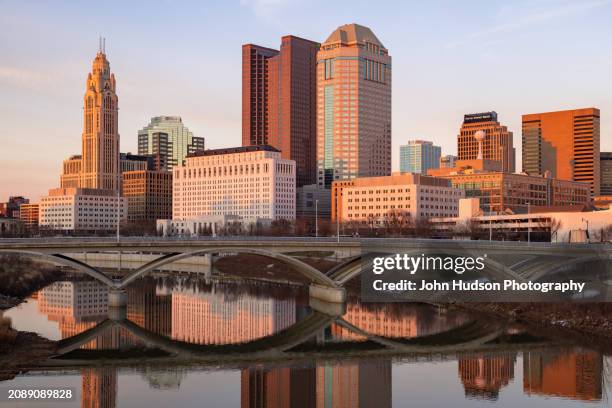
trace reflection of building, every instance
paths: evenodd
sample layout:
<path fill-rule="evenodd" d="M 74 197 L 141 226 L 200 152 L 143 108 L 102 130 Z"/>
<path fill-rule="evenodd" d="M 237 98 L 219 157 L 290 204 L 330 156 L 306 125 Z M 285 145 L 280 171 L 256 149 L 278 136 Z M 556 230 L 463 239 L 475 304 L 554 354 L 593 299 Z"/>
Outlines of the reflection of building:
<path fill-rule="evenodd" d="M 383 306 L 351 302 L 347 304 L 347 309 L 343 317 L 347 322 L 373 335 L 385 337 L 410 338 L 419 335 L 418 331 L 417 312 L 415 308 L 411 308 L 398 313 L 389 313 L 389 309 L 396 306 L 387 304 Z M 344 340 L 359 339 L 363 337 L 337 324 L 333 324 L 331 328 L 333 337 Z"/>
<path fill-rule="evenodd" d="M 51 284 L 38 292 L 38 311 L 47 315 L 49 320 L 58 322 L 61 339 L 69 338 L 93 327 L 99 322 L 107 318 L 108 312 L 107 300 L 108 296 L 108 286 L 93 280 L 85 281 L 62 281 Z M 119 329 L 113 328 L 87 343 L 83 348 L 90 349 L 116 348 L 121 343 Z"/>
<path fill-rule="evenodd" d="M 391 176 L 377 177 L 366 177 L 334 182 L 332 188 L 332 217 L 333 221 L 338 216 L 342 222 L 374 223 L 374 226 L 381 226 L 395 217 L 404 217 L 413 219 L 443 216 L 456 216 L 458 212 L 458 201 L 464 195 L 463 191 L 453 187 L 448 180 L 417 174 L 408 174 L 395 173 Z"/>
<path fill-rule="evenodd" d="M 334 180 L 352 179 L 358 177 L 385 176 L 391 173 L 391 76 L 392 68 L 389 52 L 369 28 L 356 24 L 347 24 L 337 28 L 320 47 L 317 57 L 317 184 L 329 188 Z"/>
<path fill-rule="evenodd" d="M 186 290 L 172 292 L 172 328 L 171 335 L 173 339 L 200 344 L 224 344 L 246 342 L 274 334 L 283 329 L 289 327 L 295 323 L 296 306 L 293 298 L 281 300 L 244 295 L 232 300 L 222 293 L 202 293 Z"/>
<path fill-rule="evenodd" d="M 269 369 L 261 367 L 242 369 L 241 376 L 241 408 L 272 408 L 291 407 L 316 408 L 316 371 L 314 367 L 276 368 Z"/>
<path fill-rule="evenodd" d="M 415 140 L 413 141 L 409 141 L 408 144 L 400 146 L 400 172 L 404 173 L 405 172 L 422 174 L 427 175 L 429 168 L 438 168 L 440 165 L 441 147 L 433 145 L 431 141 Z"/>
<path fill-rule="evenodd" d="M 507 385 L 514 377 L 514 366 L 516 359 L 516 354 L 486 355 L 458 359 L 458 365 L 459 375 L 465 391 L 466 396 L 475 398 L 492 399 L 497 399 L 501 388 Z"/>
<path fill-rule="evenodd" d="M 496 112 L 486 112 L 480 113 L 464 115 L 464 120 L 458 136 L 458 160 L 473 160 L 478 158 L 479 150 L 482 154 L 482 159 L 496 161 L 501 163 L 502 171 L 511 173 L 515 171 L 515 151 L 513 145 L 513 133 L 499 123 Z M 484 138 L 481 143 L 475 136 L 478 131 L 484 131 Z"/>
<path fill-rule="evenodd" d="M 592 195 L 599 195 L 600 187 L 600 110 L 595 108 L 579 109 L 545 113 L 527 114 L 522 116 L 522 149 L 523 171 L 529 174 L 543 174 L 548 171 L 556 178 L 586 183 L 590 185 Z"/>
<path fill-rule="evenodd" d="M 581 400 L 600 400 L 602 396 L 602 381 L 603 359 L 600 353 L 588 351 L 562 351 L 560 352 L 534 352 L 524 353 L 523 362 L 523 383 L 524 393 L 565 397 Z"/>
<path fill-rule="evenodd" d="M 325 408 L 329 407 L 382 408 L 392 406 L 392 365 L 390 360 L 364 360 L 357 363 L 322 364 L 317 366 L 317 400 L 316 407 Z"/>
<path fill-rule="evenodd" d="M 116 368 L 108 367 L 102 368 L 82 368 L 82 385 L 81 408 L 113 408 L 116 406 L 117 388 L 117 372 Z"/>
<path fill-rule="evenodd" d="M 157 293 L 155 280 L 150 279 L 141 279 L 131 284 L 127 289 L 128 295 L 127 316 L 129 320 L 137 324 L 147 330 L 165 336 L 170 336 L 172 327 L 172 297 L 170 294 L 164 295 Z"/>

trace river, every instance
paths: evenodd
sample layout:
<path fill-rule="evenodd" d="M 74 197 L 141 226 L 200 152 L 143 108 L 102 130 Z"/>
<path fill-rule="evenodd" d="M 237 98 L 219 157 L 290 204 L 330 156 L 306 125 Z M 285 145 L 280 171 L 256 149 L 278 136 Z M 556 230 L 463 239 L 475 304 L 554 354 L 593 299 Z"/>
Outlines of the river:
<path fill-rule="evenodd" d="M 191 275 L 146 277 L 129 286 L 126 315 L 109 321 L 106 287 L 96 281 L 75 277 L 52 283 L 18 306 L 4 312 L 16 330 L 35 332 L 60 344 L 61 353 L 0 384 L 0 389 L 69 388 L 74 398 L 60 402 L 0 401 L 0 407 L 202 407 L 402 407 L 476 407 L 481 406 L 512 407 L 609 407 L 612 390 L 612 356 L 581 340 L 545 336 L 539 331 L 466 312 L 415 304 L 361 303 L 352 296 L 336 317 L 321 313 L 310 303 L 306 291 L 296 286 L 238 281 L 212 281 Z"/>

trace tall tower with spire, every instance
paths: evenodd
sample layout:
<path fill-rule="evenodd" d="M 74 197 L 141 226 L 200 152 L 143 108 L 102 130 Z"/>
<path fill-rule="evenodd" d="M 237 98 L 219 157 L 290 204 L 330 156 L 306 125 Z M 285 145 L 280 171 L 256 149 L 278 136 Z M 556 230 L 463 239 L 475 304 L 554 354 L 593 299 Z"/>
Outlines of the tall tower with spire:
<path fill-rule="evenodd" d="M 100 39 L 100 46 L 92 65 L 92 70 L 87 76 L 84 100 L 84 118 L 82 138 L 82 157 L 79 181 L 79 187 L 112 190 L 117 191 L 120 187 L 119 147 L 120 138 L 118 132 L 118 98 L 116 94 L 116 81 L 106 57 L 104 40 Z"/>

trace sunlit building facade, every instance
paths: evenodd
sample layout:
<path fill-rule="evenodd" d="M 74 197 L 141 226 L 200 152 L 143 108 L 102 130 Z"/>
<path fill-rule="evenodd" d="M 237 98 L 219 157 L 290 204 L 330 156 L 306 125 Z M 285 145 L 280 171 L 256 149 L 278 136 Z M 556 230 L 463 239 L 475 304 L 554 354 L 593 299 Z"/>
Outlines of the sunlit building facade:
<path fill-rule="evenodd" d="M 192 219 L 200 216 L 219 215 L 235 215 L 245 219 L 254 218 L 274 220 L 281 219 L 294 220 L 296 209 L 296 174 L 295 161 L 282 158 L 280 152 L 273 147 L 263 145 L 200 151 L 187 157 L 184 165 L 175 167 L 173 171 L 172 219 L 181 220 Z"/>
<path fill-rule="evenodd" d="M 391 175 L 391 58 L 388 51 L 369 28 L 356 24 L 349 24 L 338 27 L 321 46 L 317 56 L 317 184 L 330 188 L 333 181 L 362 177 Z"/>
<path fill-rule="evenodd" d="M 316 161 L 316 56 L 320 45 L 316 42 L 289 35 L 282 37 L 280 51 L 246 43 L 242 48 L 242 145 L 270 145 L 281 151 L 282 158 L 296 161 L 296 177 L 297 187 L 315 183 Z"/>
<path fill-rule="evenodd" d="M 522 116 L 522 152 L 523 171 L 529 174 L 536 175 L 550 172 L 553 177 L 566 180 L 588 183 L 591 188 L 591 194 L 595 196 L 600 195 L 600 111 L 596 108 L 578 109 L 544 113 L 526 114 Z"/>
<path fill-rule="evenodd" d="M 423 218 L 445 216 L 453 217 L 458 215 L 458 202 L 464 195 L 463 191 L 451 185 L 448 180 L 416 174 L 404 173 L 397 173 L 390 176 L 380 177 L 367 177 L 350 180 L 334 182 L 332 186 L 332 219 L 339 217 L 341 222 L 354 222 L 376 226 L 381 226 L 392 217 L 405 217 L 406 221 Z"/>
<path fill-rule="evenodd" d="M 499 123 L 496 111 L 487 112 L 464 115 L 464 119 L 458 137 L 458 160 L 471 160 L 478 159 L 479 150 L 482 152 L 482 159 L 486 160 L 497 161 L 501 163 L 502 171 L 511 173 L 515 172 L 515 150 L 513 146 L 513 133 Z M 484 131 L 484 138 L 481 143 L 475 136 L 478 131 Z"/>
<path fill-rule="evenodd" d="M 431 168 L 436 168 L 440 166 L 441 146 L 435 146 L 431 141 L 415 140 L 414 141 L 410 141 L 405 145 L 400 145 L 400 155 L 399 159 L 400 167 L 400 172 L 405 172 L 422 174 L 426 175 L 428 170 Z"/>
<path fill-rule="evenodd" d="M 126 220 L 127 214 L 127 200 L 111 190 L 107 190 L 72 188 L 59 188 L 50 190 L 48 195 L 41 199 L 40 208 L 39 226 L 51 230 L 94 231 L 112 231 L 116 229 L 118 224 Z"/>
<path fill-rule="evenodd" d="M 149 124 L 138 131 L 138 154 L 143 155 L 155 155 L 160 156 L 160 161 L 166 164 L 167 168 L 170 169 L 178 165 L 182 165 L 187 155 L 204 149 L 205 142 L 203 137 L 197 137 L 184 125 L 181 117 L 177 116 L 158 116 L 152 118 Z"/>

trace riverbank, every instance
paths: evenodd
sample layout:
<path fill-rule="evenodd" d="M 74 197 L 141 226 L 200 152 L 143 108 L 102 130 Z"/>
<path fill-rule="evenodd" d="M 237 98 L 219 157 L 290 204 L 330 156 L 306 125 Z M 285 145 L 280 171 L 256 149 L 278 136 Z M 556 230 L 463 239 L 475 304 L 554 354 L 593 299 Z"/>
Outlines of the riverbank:
<path fill-rule="evenodd" d="M 55 343 L 49 340 L 45 339 L 34 333 L 14 331 L 11 327 L 11 321 L 9 318 L 2 316 L 0 311 L 0 381 L 8 380 L 13 378 L 21 372 L 22 368 L 34 364 L 51 356 L 55 353 L 56 347 Z"/>
<path fill-rule="evenodd" d="M 280 282 L 287 281 L 303 284 L 309 284 L 310 280 L 301 273 L 295 270 L 290 266 L 283 262 L 279 261 L 263 256 L 251 254 L 241 254 L 239 255 L 222 257 L 215 261 L 214 268 L 224 274 L 231 275 L 235 275 L 246 278 L 255 278 L 276 280 Z M 300 258 L 301 261 L 323 272 L 327 271 L 338 263 L 323 257 L 311 257 Z"/>
<path fill-rule="evenodd" d="M 65 274 L 58 267 L 48 264 L 34 261 L 30 259 L 10 255 L 0 256 L 0 310 L 8 309 L 17 305 L 26 297 L 56 280 Z"/>
<path fill-rule="evenodd" d="M 528 324 L 536 325 L 543 328 L 547 327 L 566 330 L 574 333 L 598 338 L 609 342 L 612 338 L 612 304 L 608 303 L 517 303 L 466 303 L 456 306 L 470 310 L 484 312 Z"/>

